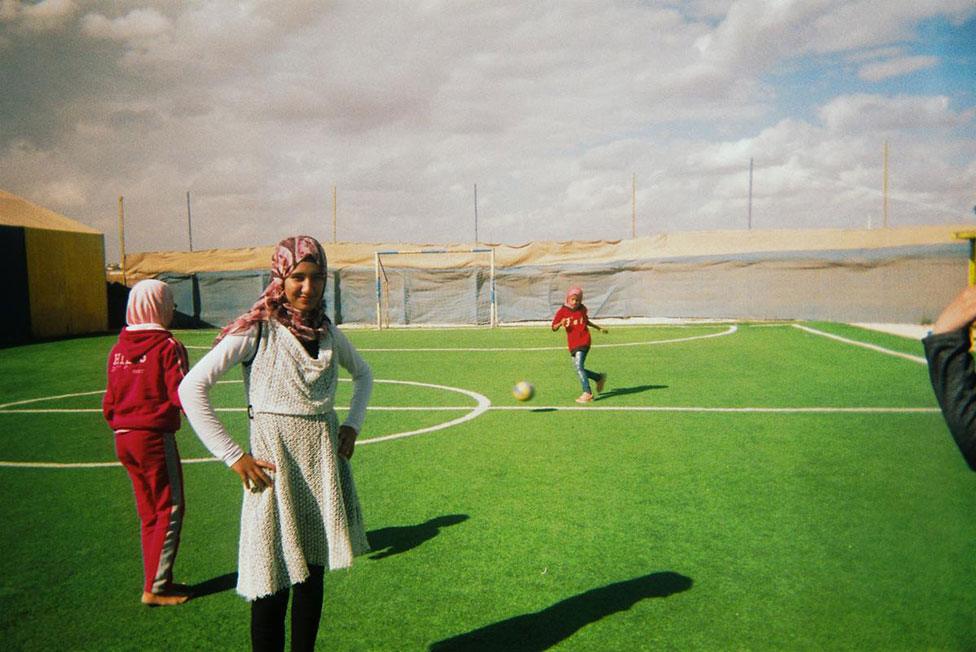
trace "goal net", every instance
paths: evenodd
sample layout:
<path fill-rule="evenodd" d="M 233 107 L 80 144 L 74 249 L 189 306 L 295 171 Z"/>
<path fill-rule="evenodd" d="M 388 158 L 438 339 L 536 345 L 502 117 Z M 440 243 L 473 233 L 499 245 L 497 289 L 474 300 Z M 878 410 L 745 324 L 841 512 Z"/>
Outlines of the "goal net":
<path fill-rule="evenodd" d="M 376 328 L 407 326 L 486 326 L 493 327 L 497 325 L 497 307 L 495 293 L 494 250 L 488 247 L 462 250 L 375 251 L 374 255 L 376 295 Z"/>

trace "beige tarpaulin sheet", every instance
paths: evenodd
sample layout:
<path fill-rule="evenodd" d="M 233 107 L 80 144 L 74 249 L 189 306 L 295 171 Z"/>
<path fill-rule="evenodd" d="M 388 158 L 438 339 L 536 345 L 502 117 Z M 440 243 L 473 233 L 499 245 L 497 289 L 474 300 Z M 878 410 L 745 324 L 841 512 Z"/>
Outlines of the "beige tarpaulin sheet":
<path fill-rule="evenodd" d="M 841 321 L 885 321 L 913 323 L 932 319 L 966 282 L 967 243 L 954 238 L 965 224 L 889 229 L 683 232 L 622 241 L 538 242 L 521 245 L 479 245 L 495 250 L 495 293 L 489 279 L 487 255 L 467 253 L 434 256 L 384 255 L 381 293 L 377 294 L 374 270 L 375 251 L 472 250 L 472 244 L 440 245 L 394 243 L 324 243 L 331 266 L 328 304 L 339 323 L 377 324 L 379 310 L 385 323 L 405 325 L 488 323 L 491 296 L 495 296 L 499 321 L 509 323 L 550 319 L 570 284 L 585 287 L 587 304 L 593 317 L 656 318 L 817 319 Z M 263 272 L 268 271 L 272 246 L 244 249 L 133 254 L 127 257 L 128 281 L 162 274 L 175 284 L 196 284 L 199 320 L 218 325 L 247 308 L 259 292 Z"/>
<path fill-rule="evenodd" d="M 933 226 L 863 230 L 824 229 L 814 230 L 772 230 L 685 232 L 656 235 L 632 240 L 594 241 L 533 242 L 520 245 L 481 243 L 436 244 L 323 242 L 329 259 L 330 268 L 373 267 L 375 251 L 469 250 L 475 247 L 495 249 L 495 267 L 598 264 L 633 261 L 782 252 L 865 250 L 944 244 L 955 242 L 953 233 L 972 228 L 966 225 Z M 191 273 L 209 271 L 261 270 L 269 269 L 273 247 L 269 246 L 234 249 L 215 249 L 192 252 L 152 252 L 128 254 L 126 258 L 127 280 L 130 284 L 137 280 L 163 273 Z M 396 256 L 395 267 L 428 269 L 464 267 L 484 264 L 484 255 L 458 254 L 450 256 Z"/>

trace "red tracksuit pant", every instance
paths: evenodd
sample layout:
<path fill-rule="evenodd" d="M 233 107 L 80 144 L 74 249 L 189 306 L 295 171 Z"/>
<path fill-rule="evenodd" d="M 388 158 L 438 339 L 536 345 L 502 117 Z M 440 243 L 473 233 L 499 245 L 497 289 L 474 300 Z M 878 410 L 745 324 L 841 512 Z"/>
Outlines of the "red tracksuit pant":
<path fill-rule="evenodd" d="M 182 470 L 174 433 L 134 430 L 116 434 L 115 441 L 117 457 L 127 470 L 133 485 L 138 515 L 141 521 L 141 540 L 145 579 L 144 592 L 164 593 L 172 582 L 173 567 L 180 540 L 181 527 L 185 509 Z"/>

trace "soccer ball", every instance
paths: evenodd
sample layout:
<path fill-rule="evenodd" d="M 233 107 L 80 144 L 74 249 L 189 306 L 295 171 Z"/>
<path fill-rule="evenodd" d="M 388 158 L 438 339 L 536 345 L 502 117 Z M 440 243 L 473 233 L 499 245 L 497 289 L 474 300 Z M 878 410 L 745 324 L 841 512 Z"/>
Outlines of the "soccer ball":
<path fill-rule="evenodd" d="M 520 381 L 512 389 L 513 396 L 519 401 L 527 401 L 533 398 L 534 394 L 534 386 L 530 383 L 526 381 Z"/>

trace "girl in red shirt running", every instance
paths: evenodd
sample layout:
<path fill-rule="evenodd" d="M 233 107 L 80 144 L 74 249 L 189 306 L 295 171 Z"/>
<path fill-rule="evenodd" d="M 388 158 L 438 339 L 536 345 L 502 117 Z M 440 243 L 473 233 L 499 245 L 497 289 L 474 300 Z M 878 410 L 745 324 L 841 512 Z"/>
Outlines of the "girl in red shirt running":
<path fill-rule="evenodd" d="M 567 291 L 565 304 L 559 308 L 550 326 L 555 333 L 560 327 L 566 328 L 568 347 L 581 383 L 582 393 L 576 400 L 577 403 L 588 403 L 594 400 L 589 381 L 594 379 L 597 394 L 603 391 L 607 378 L 607 373 L 596 373 L 585 368 L 585 362 L 591 343 L 591 337 L 587 326 L 592 326 L 602 333 L 607 333 L 608 331 L 589 320 L 587 310 L 582 301 L 583 293 L 580 287 L 572 287 Z"/>

